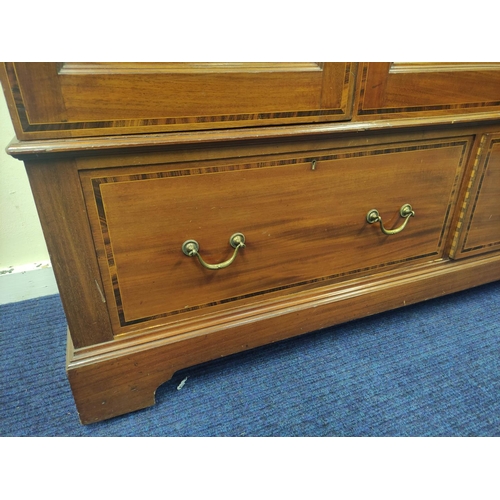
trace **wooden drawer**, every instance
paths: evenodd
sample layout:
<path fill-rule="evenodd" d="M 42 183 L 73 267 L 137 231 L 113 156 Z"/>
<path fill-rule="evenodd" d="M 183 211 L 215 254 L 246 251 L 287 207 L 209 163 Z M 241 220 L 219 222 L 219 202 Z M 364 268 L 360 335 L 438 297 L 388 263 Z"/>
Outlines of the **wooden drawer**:
<path fill-rule="evenodd" d="M 482 139 L 481 144 L 470 180 L 461 213 L 459 225 L 454 241 L 451 253 L 452 258 L 463 257 L 480 254 L 500 249 L 500 134 L 486 134 Z"/>
<path fill-rule="evenodd" d="M 154 132 L 200 130 L 266 125 L 328 122 L 350 119 L 356 67 L 353 63 L 67 63 L 4 63 L 0 65 L 0 75 L 18 139 L 27 139 L 81 137 Z"/>
<path fill-rule="evenodd" d="M 318 154 L 279 155 L 259 159 L 206 161 L 91 170 L 80 172 L 112 322 L 115 334 L 137 331 L 140 327 L 169 322 L 251 303 L 331 282 L 406 264 L 420 259 L 433 260 L 442 258 L 452 214 L 470 142 L 469 138 L 449 138 L 417 142 L 325 151 Z M 235 252 L 227 240 L 235 233 L 243 233 L 247 246 L 238 251 L 234 262 L 225 269 L 215 270 L 204 269 L 196 257 L 185 256 L 181 248 L 186 240 L 196 240 L 200 247 L 199 253 L 206 262 L 213 264 L 227 261 Z M 410 203 L 415 213 L 402 232 L 390 236 L 383 234 L 378 223 L 368 224 L 366 217 L 371 209 L 378 209 L 387 228 L 399 227 L 405 220 L 398 214 L 401 206 Z"/>

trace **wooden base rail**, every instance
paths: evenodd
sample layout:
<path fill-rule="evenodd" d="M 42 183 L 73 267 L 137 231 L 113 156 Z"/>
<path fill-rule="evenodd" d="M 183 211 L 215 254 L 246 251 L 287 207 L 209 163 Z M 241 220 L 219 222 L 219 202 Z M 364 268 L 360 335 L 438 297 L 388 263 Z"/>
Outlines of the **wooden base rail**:
<path fill-rule="evenodd" d="M 331 287 L 317 296 L 306 293 L 277 305 L 270 305 L 267 312 L 261 311 L 251 318 L 237 318 L 218 327 L 206 328 L 165 338 L 159 333 L 151 334 L 149 342 L 142 340 L 122 342 L 121 346 L 103 345 L 74 352 L 69 348 L 67 370 L 81 422 L 87 424 L 155 405 L 155 393 L 158 387 L 169 380 L 180 369 L 315 330 L 455 292 L 500 279 L 500 253 L 480 260 L 441 261 L 401 273 L 363 279 Z"/>

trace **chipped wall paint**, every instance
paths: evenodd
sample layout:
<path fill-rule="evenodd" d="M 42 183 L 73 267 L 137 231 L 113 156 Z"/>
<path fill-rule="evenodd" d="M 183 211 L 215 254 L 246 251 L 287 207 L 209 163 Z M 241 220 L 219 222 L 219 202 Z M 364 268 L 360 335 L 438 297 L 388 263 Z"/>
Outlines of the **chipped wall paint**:
<path fill-rule="evenodd" d="M 58 294 L 58 290 L 50 260 L 36 263 L 0 269 L 0 304 L 6 304 L 48 295 Z"/>
<path fill-rule="evenodd" d="M 0 92 L 0 269 L 29 264 L 49 260 L 48 253 L 26 173 L 22 162 L 7 155 L 5 149 L 15 136 L 3 92 Z"/>

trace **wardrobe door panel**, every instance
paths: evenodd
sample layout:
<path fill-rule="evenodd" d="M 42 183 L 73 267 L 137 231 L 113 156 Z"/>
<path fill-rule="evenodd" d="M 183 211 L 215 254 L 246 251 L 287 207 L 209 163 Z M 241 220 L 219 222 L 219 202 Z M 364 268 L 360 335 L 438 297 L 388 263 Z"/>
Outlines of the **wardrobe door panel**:
<path fill-rule="evenodd" d="M 361 66 L 360 77 L 359 101 L 357 105 L 357 114 L 359 118 L 372 119 L 394 117 L 427 116 L 455 114 L 483 113 L 488 114 L 500 112 L 500 63 L 393 63 L 368 63 Z"/>
<path fill-rule="evenodd" d="M 64 63 L 3 63 L 6 96 L 16 123 L 16 132 L 19 139 L 76 137 L 153 132 L 203 130 L 264 125 L 309 123 L 345 120 L 350 119 L 356 66 L 352 63 Z"/>

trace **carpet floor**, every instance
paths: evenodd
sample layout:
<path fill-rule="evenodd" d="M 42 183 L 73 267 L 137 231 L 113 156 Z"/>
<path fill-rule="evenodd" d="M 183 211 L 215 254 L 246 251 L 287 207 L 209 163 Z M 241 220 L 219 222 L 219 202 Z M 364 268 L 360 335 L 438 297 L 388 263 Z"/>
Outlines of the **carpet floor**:
<path fill-rule="evenodd" d="M 183 370 L 157 390 L 155 406 L 106 421 L 86 426 L 80 424 L 65 372 L 66 323 L 59 296 L 56 295 L 0 306 L 0 360 L 2 371 L 0 391 L 0 436 L 352 436 L 500 436 L 500 281 L 470 290 L 348 323 Z"/>

